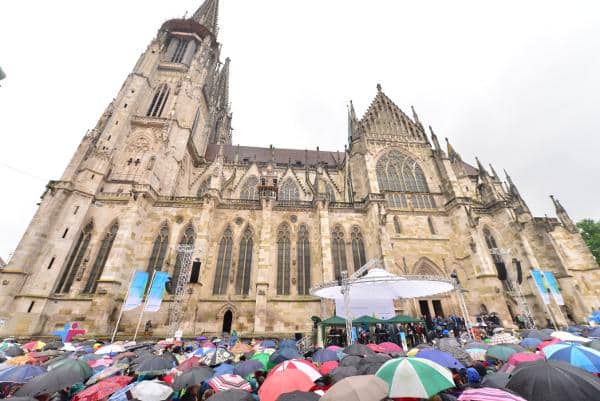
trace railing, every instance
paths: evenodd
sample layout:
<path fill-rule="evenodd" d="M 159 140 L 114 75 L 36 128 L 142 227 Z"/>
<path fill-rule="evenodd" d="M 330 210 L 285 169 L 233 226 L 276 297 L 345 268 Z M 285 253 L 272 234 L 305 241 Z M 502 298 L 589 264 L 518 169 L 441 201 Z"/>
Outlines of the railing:
<path fill-rule="evenodd" d="M 308 209 L 313 208 L 313 202 L 311 201 L 286 200 L 285 200 L 278 200 L 275 209 L 290 208 L 301 208 Z"/>
<path fill-rule="evenodd" d="M 244 208 L 248 209 L 257 210 L 261 208 L 260 200 L 250 199 L 223 199 L 221 203 L 217 207 L 222 209 L 237 208 Z"/>
<path fill-rule="evenodd" d="M 355 204 L 351 202 L 330 202 L 329 204 L 329 208 L 334 209 L 353 209 L 355 206 Z"/>

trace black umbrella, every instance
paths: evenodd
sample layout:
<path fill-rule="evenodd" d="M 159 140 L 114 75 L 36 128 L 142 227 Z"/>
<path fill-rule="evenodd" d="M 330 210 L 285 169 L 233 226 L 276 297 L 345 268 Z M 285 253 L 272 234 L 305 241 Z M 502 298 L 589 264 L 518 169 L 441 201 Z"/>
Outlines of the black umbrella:
<path fill-rule="evenodd" d="M 64 344 L 63 342 L 59 340 L 57 340 L 46 343 L 47 344 L 43 347 L 43 351 L 52 350 L 58 350 L 64 346 Z"/>
<path fill-rule="evenodd" d="M 15 394 L 17 396 L 36 396 L 42 394 L 47 394 L 56 392 L 77 383 L 85 382 L 93 373 L 92 369 L 84 361 L 73 361 L 73 363 L 64 364 L 42 375 L 35 377 L 21 387 Z"/>
<path fill-rule="evenodd" d="M 505 388 L 508 382 L 510 375 L 509 373 L 501 372 L 495 372 L 493 373 L 489 373 L 484 376 L 482 380 L 482 386 L 503 389 Z"/>
<path fill-rule="evenodd" d="M 515 350 L 519 353 L 522 353 L 527 352 L 527 349 L 526 349 L 518 344 L 500 344 L 503 346 L 514 349 Z"/>
<path fill-rule="evenodd" d="M 254 401 L 253 397 L 252 397 L 251 393 L 241 390 L 233 389 L 231 390 L 219 391 L 212 396 L 207 399 L 207 401 Z"/>
<path fill-rule="evenodd" d="M 300 359 L 301 355 L 293 348 L 284 348 L 280 349 L 271 355 L 269 359 L 269 362 L 274 365 L 281 363 L 286 360 L 295 359 Z"/>
<path fill-rule="evenodd" d="M 198 366 L 189 369 L 175 379 L 172 386 L 175 391 L 177 391 L 189 386 L 198 385 L 205 381 L 213 376 L 214 372 L 210 367 L 202 366 Z"/>
<path fill-rule="evenodd" d="M 279 396 L 276 401 L 318 401 L 321 397 L 317 394 L 313 392 L 295 391 L 291 392 L 285 393 Z"/>
<path fill-rule="evenodd" d="M 490 346 L 489 344 L 483 342 L 475 341 L 470 341 L 472 342 L 468 342 L 464 347 L 466 349 L 483 349 L 487 350 Z"/>
<path fill-rule="evenodd" d="M 336 383 L 343 379 L 347 377 L 360 375 L 356 367 L 352 366 L 341 366 L 336 368 L 329 374 L 332 378 L 334 383 Z"/>
<path fill-rule="evenodd" d="M 360 375 L 374 375 L 379 369 L 383 364 L 382 362 L 373 361 L 369 361 L 365 358 L 365 359 L 361 360 L 357 368 L 359 376 Z"/>
<path fill-rule="evenodd" d="M 134 371 L 138 374 L 142 375 L 159 375 L 165 373 L 174 367 L 173 363 L 167 359 L 160 356 L 152 356 L 145 359 L 138 364 L 134 367 Z"/>
<path fill-rule="evenodd" d="M 509 389 L 514 391 L 529 401 L 567 401 L 600 400 L 600 379 L 583 370 L 563 361 L 553 361 L 541 360 L 533 362 L 520 364 L 512 374 L 506 386 Z"/>
<path fill-rule="evenodd" d="M 358 366 L 359 363 L 362 358 L 359 356 L 350 355 L 345 357 L 341 360 L 340 366 L 344 367 L 351 366 Z"/>
<path fill-rule="evenodd" d="M 433 349 L 434 347 L 430 345 L 425 343 L 420 343 L 422 344 L 418 344 L 415 348 L 420 349 Z"/>
<path fill-rule="evenodd" d="M 1 351 L 8 357 L 13 357 L 20 356 L 25 354 L 23 350 L 17 345 L 10 345 L 10 346 Z"/>
<path fill-rule="evenodd" d="M 367 355 L 373 355 L 375 351 L 373 351 L 365 345 L 356 343 L 350 345 L 343 349 L 343 352 L 348 355 L 363 356 L 363 357 Z"/>
<path fill-rule="evenodd" d="M 260 361 L 254 360 L 248 360 L 240 363 L 234 368 L 234 374 L 244 377 L 254 373 L 257 371 L 261 371 L 264 370 L 264 367 Z"/>
<path fill-rule="evenodd" d="M 542 341 L 550 340 L 553 338 L 550 334 L 546 332 L 546 333 L 539 330 L 528 330 L 530 331 L 523 336 L 526 338 L 534 338 L 538 339 Z"/>
<path fill-rule="evenodd" d="M 589 347 L 595 349 L 599 351 L 600 351 L 600 339 L 596 339 L 592 341 L 590 341 L 592 342 L 586 345 Z"/>

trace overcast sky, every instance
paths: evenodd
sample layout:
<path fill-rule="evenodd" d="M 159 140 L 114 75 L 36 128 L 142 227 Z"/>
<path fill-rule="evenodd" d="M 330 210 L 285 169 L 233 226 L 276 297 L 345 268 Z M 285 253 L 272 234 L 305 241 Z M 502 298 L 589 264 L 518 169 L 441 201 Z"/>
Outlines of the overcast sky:
<path fill-rule="evenodd" d="M 466 161 L 474 162 L 475 154 L 486 164 L 492 162 L 497 171 L 508 170 L 535 215 L 554 214 L 548 194 L 556 194 L 573 218 L 600 218 L 600 4 L 596 2 L 503 1 L 493 2 L 369 0 L 221 0 L 219 41 L 223 44 L 222 56 L 232 58 L 230 85 L 235 144 L 342 150 L 346 137 L 346 104 L 351 98 L 361 116 L 375 95 L 377 83 L 407 113 L 414 104 L 422 122 L 433 126 L 440 139 L 447 136 Z M 59 178 L 86 130 L 92 128 L 160 26 L 167 19 L 193 13 L 201 0 L 4 1 L 0 13 L 0 65 L 9 77 L 0 83 L 0 257 L 8 258 L 29 223 L 47 181 Z"/>

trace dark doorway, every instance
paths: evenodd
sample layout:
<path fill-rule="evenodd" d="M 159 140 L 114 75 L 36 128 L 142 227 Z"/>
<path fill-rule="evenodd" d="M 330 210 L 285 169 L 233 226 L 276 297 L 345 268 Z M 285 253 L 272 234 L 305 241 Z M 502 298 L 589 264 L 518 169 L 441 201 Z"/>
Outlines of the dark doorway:
<path fill-rule="evenodd" d="M 222 332 L 225 333 L 229 333 L 231 332 L 232 322 L 232 314 L 231 310 L 227 310 L 224 315 L 223 317 L 223 321 Z"/>
<path fill-rule="evenodd" d="M 424 316 L 431 317 L 431 312 L 430 314 L 429 306 L 427 300 L 419 300 L 419 304 L 420 308 L 421 316 Z"/>
<path fill-rule="evenodd" d="M 440 300 L 433 300 L 432 302 L 434 310 L 435 315 L 440 317 L 444 317 L 444 314 L 441 302 Z"/>

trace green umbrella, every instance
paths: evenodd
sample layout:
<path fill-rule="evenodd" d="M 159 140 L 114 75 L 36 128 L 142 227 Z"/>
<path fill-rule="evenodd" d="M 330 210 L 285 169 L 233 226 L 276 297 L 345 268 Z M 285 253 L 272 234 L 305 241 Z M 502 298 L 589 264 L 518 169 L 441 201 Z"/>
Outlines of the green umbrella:
<path fill-rule="evenodd" d="M 341 326 L 345 325 L 346 320 L 345 319 L 338 316 L 333 316 L 329 318 L 320 322 L 323 325 L 337 326 Z"/>
<path fill-rule="evenodd" d="M 263 366 L 265 370 L 269 369 L 269 364 L 270 354 L 266 353 L 262 352 L 264 353 L 258 353 L 253 355 L 250 359 L 253 360 L 259 361 Z"/>
<path fill-rule="evenodd" d="M 357 318 L 352 321 L 353 326 L 354 325 L 363 325 L 361 324 L 374 325 L 379 323 L 383 323 L 385 322 L 381 320 L 368 315 L 364 315 L 362 316 Z"/>
<path fill-rule="evenodd" d="M 455 386 L 451 372 L 447 369 L 436 363 L 426 359 L 415 357 L 401 357 L 387 362 L 377 371 L 376 376 L 384 380 L 389 386 L 389 398 L 406 397 L 423 398 L 428 399 L 441 391 Z"/>
<path fill-rule="evenodd" d="M 506 362 L 512 354 L 517 353 L 517 350 L 511 347 L 504 345 L 493 345 L 488 349 L 486 353 L 486 357 L 500 360 Z"/>

